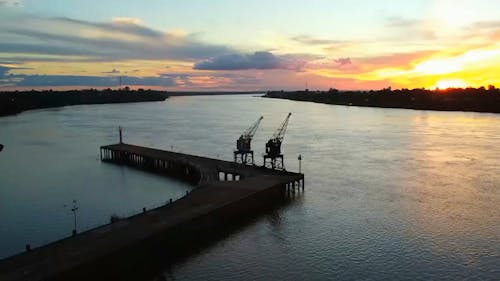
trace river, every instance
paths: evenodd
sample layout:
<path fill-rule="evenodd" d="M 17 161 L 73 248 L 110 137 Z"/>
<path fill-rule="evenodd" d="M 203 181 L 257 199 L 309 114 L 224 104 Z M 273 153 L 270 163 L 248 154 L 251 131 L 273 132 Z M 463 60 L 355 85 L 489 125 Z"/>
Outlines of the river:
<path fill-rule="evenodd" d="M 0 154 L 0 258 L 22 251 L 27 243 L 36 246 L 70 235 L 73 228 L 72 200 L 77 200 L 77 230 L 81 231 L 109 221 L 111 215 L 125 216 L 181 196 L 192 187 L 182 182 L 100 162 L 98 146 L 118 142 L 118 125 L 124 128 L 124 142 L 230 160 L 235 143 L 241 132 L 263 114 L 264 120 L 253 142 L 257 162 L 261 163 L 265 143 L 290 111 L 292 115 L 283 146 L 287 170 L 298 170 L 298 155 L 303 154 L 302 169 L 306 176 L 306 193 L 292 204 L 254 220 L 248 225 L 190 258 L 159 274 L 173 280 L 448 280 L 499 280 L 500 273 L 500 115 L 473 113 L 349 107 L 260 98 L 250 96 L 217 96 L 173 97 L 164 102 L 131 104 L 89 105 L 29 111 L 16 116 L 0 118 L 0 142 L 6 146 Z"/>

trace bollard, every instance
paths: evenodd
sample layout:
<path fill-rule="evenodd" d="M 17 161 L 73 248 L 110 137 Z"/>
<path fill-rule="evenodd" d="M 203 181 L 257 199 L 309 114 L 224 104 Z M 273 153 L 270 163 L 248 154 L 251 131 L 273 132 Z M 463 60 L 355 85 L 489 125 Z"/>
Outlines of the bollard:
<path fill-rule="evenodd" d="M 25 248 L 27 252 L 31 251 L 31 247 L 30 244 L 26 244 Z"/>
<path fill-rule="evenodd" d="M 146 209 L 147 208 L 143 207 L 143 213 L 146 213 Z"/>
<path fill-rule="evenodd" d="M 72 234 L 72 236 L 76 236 L 77 232 L 76 229 L 73 229 Z"/>
<path fill-rule="evenodd" d="M 186 191 L 186 197 L 189 193 L 189 191 Z"/>
<path fill-rule="evenodd" d="M 170 198 L 169 202 L 171 205 L 173 201 L 172 198 Z"/>

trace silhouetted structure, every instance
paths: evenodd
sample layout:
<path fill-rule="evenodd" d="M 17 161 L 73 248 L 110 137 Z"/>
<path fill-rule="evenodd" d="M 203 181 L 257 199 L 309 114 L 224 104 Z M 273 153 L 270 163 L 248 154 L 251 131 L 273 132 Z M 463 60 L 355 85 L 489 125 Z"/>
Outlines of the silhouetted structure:
<path fill-rule="evenodd" d="M 281 125 L 277 130 L 273 136 L 266 144 L 266 153 L 264 156 L 264 166 L 268 168 L 280 170 L 285 170 L 283 155 L 281 152 L 281 145 L 284 138 L 291 114 L 290 112 Z"/>
<path fill-rule="evenodd" d="M 27 110 L 44 108 L 59 107 L 72 105 L 89 104 L 124 103 L 158 101 L 163 101 L 168 97 L 167 92 L 147 90 L 140 89 L 136 91 L 124 89 L 114 90 L 110 89 L 102 90 L 88 89 L 90 90 L 54 91 L 50 90 L 46 91 L 0 92 L 0 116 L 13 115 Z"/>
<path fill-rule="evenodd" d="M 185 196 L 175 201 L 170 200 L 163 206 L 149 210 L 144 209 L 139 213 L 128 218 L 112 217 L 111 223 L 44 246 L 35 248 L 27 247 L 25 252 L 0 261 L 0 280 L 4 281 L 31 280 L 35 281 L 50 280 L 123 280 L 138 271 L 147 270 L 155 261 L 163 266 L 188 252 L 191 246 L 201 240 L 213 237 L 221 229 L 238 223 L 292 199 L 304 189 L 304 175 L 300 174 L 273 170 L 225 161 L 131 145 L 123 143 L 101 147 L 101 160 L 121 165 L 125 165 L 188 181 L 198 186 L 193 191 L 187 192 Z M 130 280 L 140 279 L 136 276 Z"/>
<path fill-rule="evenodd" d="M 260 124 L 263 119 L 262 115 L 258 120 L 243 133 L 237 141 L 237 148 L 234 152 L 234 161 L 237 163 L 254 165 L 254 153 L 251 147 L 251 142 Z"/>
<path fill-rule="evenodd" d="M 376 91 L 341 91 L 334 89 L 325 92 L 315 91 L 280 92 L 274 91 L 268 92 L 265 97 L 288 99 L 292 100 L 351 106 L 377 107 L 388 108 L 399 108 L 425 110 L 454 111 L 466 111 L 481 112 L 500 113 L 500 90 L 491 85 L 488 89 L 483 87 L 479 88 L 433 90 L 419 89 L 409 89 L 393 90 L 389 88 Z"/>

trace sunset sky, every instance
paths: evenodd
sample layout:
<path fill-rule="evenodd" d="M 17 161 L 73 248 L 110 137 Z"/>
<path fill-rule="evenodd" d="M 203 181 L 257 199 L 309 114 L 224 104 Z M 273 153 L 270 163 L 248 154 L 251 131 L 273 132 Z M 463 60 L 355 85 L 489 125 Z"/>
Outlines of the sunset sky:
<path fill-rule="evenodd" d="M 500 85 L 500 1 L 487 0 L 416 0 L 412 1 L 380 0 L 311 0 L 307 1 L 281 0 L 266 1 L 204 0 L 171 1 L 165 0 L 85 0 L 0 0 L 0 89 L 102 87 L 117 87 L 121 78 L 123 85 L 172 90 L 236 90 L 303 89 L 307 84 L 310 89 L 357 89 L 454 87 Z"/>

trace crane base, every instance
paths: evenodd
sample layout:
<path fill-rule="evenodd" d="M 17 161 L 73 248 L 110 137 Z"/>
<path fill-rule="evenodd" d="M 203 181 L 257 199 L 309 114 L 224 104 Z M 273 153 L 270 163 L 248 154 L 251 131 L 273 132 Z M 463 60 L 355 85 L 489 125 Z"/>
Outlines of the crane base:
<path fill-rule="evenodd" d="M 283 155 L 273 156 L 264 155 L 264 165 L 267 169 L 268 168 L 276 170 L 285 170 L 284 162 L 284 158 Z"/>
<path fill-rule="evenodd" d="M 237 163 L 247 165 L 254 165 L 254 155 L 253 151 L 244 151 L 246 152 L 238 151 L 234 151 L 234 162 Z"/>

